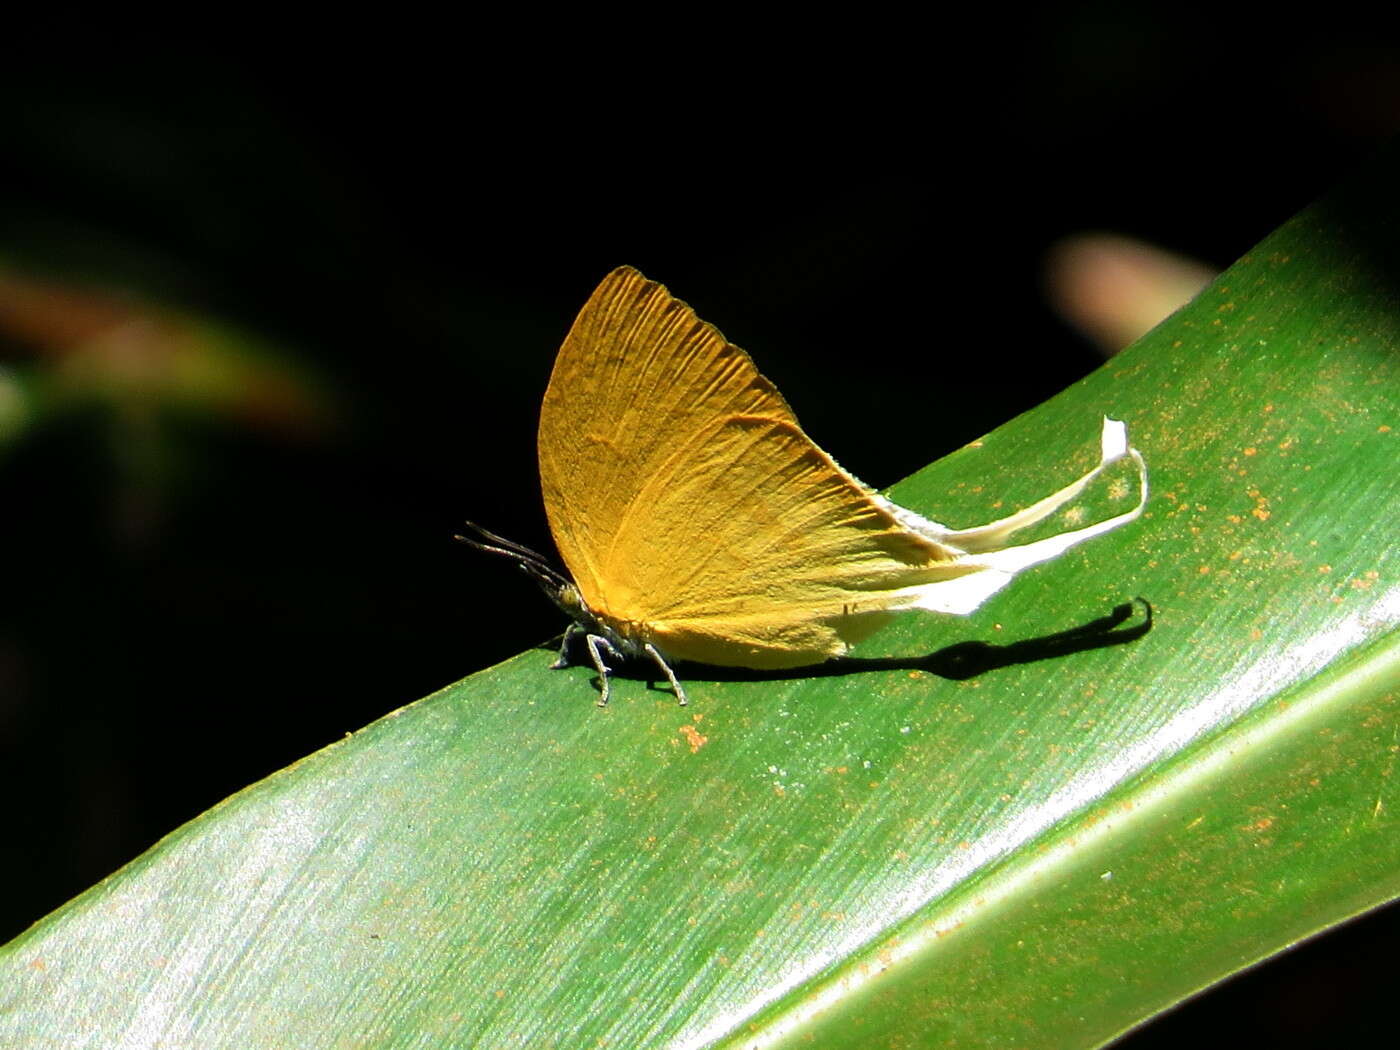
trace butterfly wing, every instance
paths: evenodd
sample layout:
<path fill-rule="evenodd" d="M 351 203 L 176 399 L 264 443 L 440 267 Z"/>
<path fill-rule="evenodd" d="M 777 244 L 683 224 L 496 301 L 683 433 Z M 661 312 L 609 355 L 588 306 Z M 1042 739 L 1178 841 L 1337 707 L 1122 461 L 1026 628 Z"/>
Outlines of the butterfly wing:
<path fill-rule="evenodd" d="M 663 288 L 628 267 L 610 273 L 584 307 L 560 350 L 542 409 L 538 440 L 546 512 L 562 556 L 591 610 L 605 622 L 654 643 L 673 658 L 755 667 L 797 666 L 834 655 L 884 621 L 881 613 L 910 604 L 908 588 L 974 571 L 957 564 L 958 550 L 908 528 L 897 511 L 843 471 L 803 433 L 788 405 L 745 353 Z"/>

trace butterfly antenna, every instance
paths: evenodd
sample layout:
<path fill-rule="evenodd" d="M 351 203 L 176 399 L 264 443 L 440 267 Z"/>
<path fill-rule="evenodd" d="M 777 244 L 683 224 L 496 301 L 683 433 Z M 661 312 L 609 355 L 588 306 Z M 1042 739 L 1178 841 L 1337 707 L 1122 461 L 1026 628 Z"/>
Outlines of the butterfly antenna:
<path fill-rule="evenodd" d="M 565 576 L 549 565 L 543 556 L 529 548 L 495 534 L 471 521 L 465 521 L 467 528 L 484 538 L 478 539 L 456 533 L 453 538 L 476 549 L 502 556 L 515 562 L 518 567 L 548 591 L 570 586 L 570 582 Z"/>
<path fill-rule="evenodd" d="M 471 530 L 481 536 L 492 545 L 514 552 L 520 556 L 536 562 L 543 563 L 545 559 L 541 555 L 529 548 L 492 532 L 470 520 L 463 523 Z M 459 535 L 455 538 L 474 545 L 481 545 L 477 542 Z"/>

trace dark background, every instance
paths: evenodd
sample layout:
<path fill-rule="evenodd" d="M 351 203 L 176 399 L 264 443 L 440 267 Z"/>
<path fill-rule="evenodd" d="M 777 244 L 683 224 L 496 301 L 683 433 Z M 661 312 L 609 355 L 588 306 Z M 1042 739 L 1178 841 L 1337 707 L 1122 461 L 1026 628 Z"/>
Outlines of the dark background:
<path fill-rule="evenodd" d="M 1313 26 L 1295 39 L 1158 26 L 1144 16 L 1091 7 L 1058 12 L 1009 45 L 992 29 L 918 29 L 867 44 L 844 35 L 705 42 L 680 55 L 670 29 L 626 57 L 585 48 L 526 56 L 517 31 L 367 40 L 277 57 L 213 53 L 196 43 L 88 46 L 40 40 L 0 75 L 0 278 L 44 281 L 23 311 L 0 279 L 0 363 L 28 398 L 27 424 L 0 438 L 0 543 L 7 575 L 0 615 L 0 779 L 7 821 L 0 845 L 2 942 L 227 795 L 385 713 L 556 633 L 560 616 L 514 572 L 449 540 L 462 517 L 549 551 L 533 452 L 537 408 L 561 335 L 599 277 L 623 261 L 662 281 L 757 358 L 819 442 L 866 482 L 882 487 L 1050 396 L 1097 366 L 1099 356 L 1043 303 L 1044 253 L 1058 238 L 1091 228 L 1124 232 L 1223 267 L 1360 163 L 1400 125 L 1400 59 L 1372 34 Z M 1127 1040 L 1131 1048 L 1223 1041 L 1235 1030 L 1274 1046 L 1340 1045 L 1370 1037 L 1400 926 L 1390 908 L 1209 994 Z M 233 364 L 262 381 L 225 380 L 216 398 L 185 398 L 153 377 L 164 360 Z M 86 315 L 137 319 L 138 345 L 75 355 L 67 322 Z M 208 350 L 211 321 L 232 341 Z"/>

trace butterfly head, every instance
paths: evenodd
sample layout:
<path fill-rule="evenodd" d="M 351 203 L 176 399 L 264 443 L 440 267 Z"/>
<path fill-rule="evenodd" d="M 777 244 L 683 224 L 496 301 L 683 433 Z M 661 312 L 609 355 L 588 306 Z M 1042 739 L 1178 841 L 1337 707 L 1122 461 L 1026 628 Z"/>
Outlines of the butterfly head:
<path fill-rule="evenodd" d="M 454 538 L 475 548 L 510 559 L 524 573 L 536 582 L 548 597 L 573 621 L 590 633 L 606 637 L 629 650 L 634 647 L 627 644 L 595 615 L 572 580 L 549 564 L 543 556 L 529 548 L 499 536 L 472 522 L 466 522 L 467 527 L 477 537 L 458 535 Z"/>

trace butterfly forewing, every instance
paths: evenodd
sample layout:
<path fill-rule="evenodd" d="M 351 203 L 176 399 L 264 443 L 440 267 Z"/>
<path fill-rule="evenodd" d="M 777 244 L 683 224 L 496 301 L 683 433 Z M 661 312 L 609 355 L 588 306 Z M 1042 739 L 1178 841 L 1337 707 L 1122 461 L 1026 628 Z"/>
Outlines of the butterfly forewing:
<path fill-rule="evenodd" d="M 623 519 L 634 511 L 640 491 L 670 458 L 681 457 L 705 422 L 736 411 L 790 420 L 792 414 L 774 387 L 755 372 L 740 382 L 723 338 L 663 288 L 629 268 L 620 268 L 605 278 L 582 309 L 559 351 L 540 415 L 539 452 L 542 484 L 549 523 L 565 562 L 590 605 L 603 604 L 607 592 L 603 564 L 608 560 Z"/>
<path fill-rule="evenodd" d="M 877 625 L 876 617 L 902 588 L 925 581 L 930 570 L 946 571 L 954 553 L 900 527 L 892 515 L 802 432 L 792 411 L 746 355 L 659 285 L 624 267 L 609 275 L 585 305 L 560 351 L 542 409 L 539 439 L 541 474 L 547 513 L 559 550 L 591 609 L 602 618 L 641 624 L 662 649 L 679 658 L 772 667 L 821 660 Z"/>

